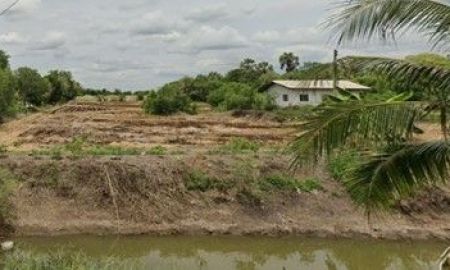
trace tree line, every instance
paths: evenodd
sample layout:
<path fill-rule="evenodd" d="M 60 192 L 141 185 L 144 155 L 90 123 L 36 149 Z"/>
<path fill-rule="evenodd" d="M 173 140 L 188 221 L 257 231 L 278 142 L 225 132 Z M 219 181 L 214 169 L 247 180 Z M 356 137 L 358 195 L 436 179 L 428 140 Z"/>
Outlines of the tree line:
<path fill-rule="evenodd" d="M 276 72 L 273 65 L 265 61 L 259 62 L 249 58 L 242 60 L 239 66 L 223 74 L 212 72 L 208 74 L 201 74 L 194 77 L 185 77 L 179 80 L 168 83 L 158 90 L 149 92 L 144 104 L 144 109 L 147 113 L 163 115 L 169 115 L 177 112 L 196 113 L 195 102 L 206 102 L 220 110 L 271 110 L 276 107 L 272 98 L 264 92 L 271 84 L 275 80 L 331 80 L 337 75 L 338 79 L 345 79 L 357 82 L 372 88 L 371 92 L 367 94 L 368 98 L 374 100 L 383 100 L 407 91 L 412 93 L 413 99 L 418 100 L 426 98 L 420 82 L 409 84 L 407 80 L 393 79 L 385 74 L 360 68 L 360 61 L 365 57 L 346 57 L 338 60 L 338 72 L 334 75 L 333 63 L 304 62 L 300 63 L 298 56 L 291 52 L 285 52 L 279 58 L 280 69 L 284 72 L 281 74 Z M 409 61 L 421 62 L 425 61 L 435 64 L 450 63 L 449 59 L 443 56 L 432 54 L 420 54 L 407 57 Z"/>
<path fill-rule="evenodd" d="M 10 117 L 19 112 L 28 110 L 31 107 L 35 107 L 47 105 L 53 105 L 59 103 L 66 102 L 73 99 L 82 92 L 82 88 L 81 84 L 74 80 L 71 72 L 60 70 L 51 70 L 47 75 L 43 76 L 35 69 L 28 67 L 21 67 L 15 70 L 10 69 L 9 57 L 5 52 L 0 50 L 0 122 L 4 121 L 5 117 Z"/>

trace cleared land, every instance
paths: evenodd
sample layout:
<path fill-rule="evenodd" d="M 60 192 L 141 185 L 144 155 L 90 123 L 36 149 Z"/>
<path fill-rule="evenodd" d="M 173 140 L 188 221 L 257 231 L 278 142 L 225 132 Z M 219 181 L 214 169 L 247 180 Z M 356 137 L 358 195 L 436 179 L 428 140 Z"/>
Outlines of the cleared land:
<path fill-rule="evenodd" d="M 110 103 L 106 104 L 96 103 L 76 103 L 66 105 L 44 112 L 39 113 L 8 123 L 0 128 L 0 145 L 7 146 L 9 150 L 14 151 L 30 150 L 69 142 L 77 137 L 85 137 L 88 143 L 106 145 L 110 144 L 128 147 L 151 147 L 157 145 L 161 145 L 197 151 L 228 142 L 231 138 L 244 138 L 273 146 L 281 146 L 295 136 L 295 124 L 283 124 L 266 118 L 262 115 L 250 115 L 246 117 L 234 117 L 229 113 L 204 112 L 198 115 L 181 115 L 165 117 L 148 116 L 143 113 L 139 103 Z"/>
<path fill-rule="evenodd" d="M 450 191 L 435 188 L 418 195 L 415 200 L 400 202 L 390 214 L 372 219 L 372 228 L 368 227 L 366 215 L 352 203 L 341 184 L 330 177 L 324 166 L 314 169 L 305 169 L 289 173 L 289 157 L 279 152 L 295 135 L 297 123 L 281 123 L 264 114 L 246 113 L 234 116 L 230 113 L 217 113 L 204 108 L 205 112 L 195 116 L 183 115 L 160 117 L 144 115 L 138 103 L 85 103 L 66 105 L 20 118 L 0 127 L 0 145 L 6 146 L 8 151 L 0 160 L 0 172 L 14 178 L 18 185 L 12 196 L 14 217 L 11 222 L 18 235 L 45 235 L 90 233 L 103 234 L 107 233 L 136 234 L 142 233 L 163 234 L 262 234 L 266 235 L 297 234 L 330 237 L 431 238 L 450 239 Z M 85 154 L 80 148 L 94 147 L 98 150 L 111 145 L 131 149 L 150 149 L 161 145 L 168 151 L 156 151 L 149 155 L 136 151 L 123 151 L 116 155 Z M 66 155 L 38 151 L 44 149 L 50 149 L 60 144 L 72 152 Z M 236 138 L 248 139 L 236 148 L 221 148 Z M 81 145 L 76 144 L 78 138 L 83 138 Z M 426 128 L 434 130 L 434 124 Z"/>

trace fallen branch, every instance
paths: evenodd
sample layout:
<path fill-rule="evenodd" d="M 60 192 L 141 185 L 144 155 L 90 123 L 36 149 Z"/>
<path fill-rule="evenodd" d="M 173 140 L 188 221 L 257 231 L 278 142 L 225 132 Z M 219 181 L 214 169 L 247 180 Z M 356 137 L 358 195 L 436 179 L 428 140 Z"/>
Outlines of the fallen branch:
<path fill-rule="evenodd" d="M 120 221 L 119 210 L 116 198 L 116 193 L 114 190 L 111 179 L 109 175 L 109 173 L 105 165 L 104 169 L 106 177 L 112 198 L 113 202 L 116 211 L 117 229 L 118 234 L 120 231 Z"/>

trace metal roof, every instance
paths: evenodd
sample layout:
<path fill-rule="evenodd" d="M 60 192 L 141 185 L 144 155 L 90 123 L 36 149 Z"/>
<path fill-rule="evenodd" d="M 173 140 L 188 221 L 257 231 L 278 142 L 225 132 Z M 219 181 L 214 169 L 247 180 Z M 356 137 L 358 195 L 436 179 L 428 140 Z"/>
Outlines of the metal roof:
<path fill-rule="evenodd" d="M 333 89 L 333 80 L 277 80 L 272 83 L 291 89 Z M 339 80 L 337 84 L 338 88 L 346 90 L 370 90 L 370 87 L 368 87 L 346 80 Z"/>

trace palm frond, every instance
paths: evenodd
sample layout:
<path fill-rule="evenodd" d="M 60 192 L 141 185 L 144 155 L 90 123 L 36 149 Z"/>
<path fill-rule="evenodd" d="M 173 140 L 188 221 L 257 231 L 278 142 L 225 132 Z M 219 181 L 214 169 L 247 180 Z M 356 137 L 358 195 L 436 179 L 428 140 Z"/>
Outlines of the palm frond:
<path fill-rule="evenodd" d="M 371 211 L 389 208 L 394 200 L 406 197 L 423 187 L 440 183 L 445 183 L 449 180 L 450 158 L 450 145 L 444 141 L 436 141 L 415 145 L 405 145 L 399 149 L 394 149 L 386 153 L 377 155 L 370 157 L 368 161 L 354 171 L 351 177 L 344 183 L 348 191 L 353 200 L 359 205 L 364 207 L 367 211 Z"/>
<path fill-rule="evenodd" d="M 420 115 L 421 106 L 418 103 L 401 101 L 385 102 L 346 101 L 348 102 L 333 102 L 329 104 L 324 104 L 318 107 L 315 114 L 299 127 L 304 132 L 292 143 L 290 148 L 294 155 L 293 166 L 301 166 L 303 162 L 313 161 L 317 161 L 324 155 L 330 155 L 338 148 L 351 143 L 362 147 L 367 146 L 374 146 L 391 141 L 395 141 L 410 137 L 414 130 L 414 123 Z"/>
<path fill-rule="evenodd" d="M 448 1 L 420 0 L 341 0 L 338 6 L 338 12 L 332 15 L 327 25 L 334 30 L 339 43 L 352 40 L 359 38 L 368 39 L 375 37 L 382 39 L 395 39 L 396 34 L 403 33 L 407 30 L 415 29 L 420 33 L 428 36 L 433 45 L 438 46 L 442 46 L 447 50 L 450 39 L 450 6 Z"/>
<path fill-rule="evenodd" d="M 404 81 L 411 85 L 416 82 L 421 81 L 426 81 L 427 87 L 431 87 L 450 93 L 450 69 L 441 66 L 423 63 L 418 63 L 414 61 L 379 57 L 348 57 L 340 60 L 347 65 L 352 65 L 357 67 L 360 69 L 365 69 L 387 75 L 390 78 L 399 81 Z"/>

